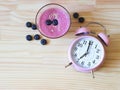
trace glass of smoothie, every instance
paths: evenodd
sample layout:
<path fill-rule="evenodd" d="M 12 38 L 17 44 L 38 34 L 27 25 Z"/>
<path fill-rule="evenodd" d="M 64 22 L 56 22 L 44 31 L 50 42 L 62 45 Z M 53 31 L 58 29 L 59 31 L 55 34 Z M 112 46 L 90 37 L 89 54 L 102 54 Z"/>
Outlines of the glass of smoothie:
<path fill-rule="evenodd" d="M 38 29 L 41 34 L 49 38 L 53 39 L 58 38 L 66 34 L 70 27 L 71 22 L 70 17 L 70 15 L 68 11 L 62 6 L 58 4 L 52 3 L 50 4 L 48 4 L 42 7 L 38 12 L 36 16 L 36 17 L 35 21 Z"/>

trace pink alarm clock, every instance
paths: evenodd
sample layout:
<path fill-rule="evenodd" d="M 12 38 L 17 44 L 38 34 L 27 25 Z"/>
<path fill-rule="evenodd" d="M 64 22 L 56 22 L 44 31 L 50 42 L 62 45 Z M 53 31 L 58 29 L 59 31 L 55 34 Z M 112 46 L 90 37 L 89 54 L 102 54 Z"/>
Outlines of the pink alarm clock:
<path fill-rule="evenodd" d="M 108 46 L 109 42 L 108 36 L 104 33 L 100 33 L 97 35 L 93 35 L 87 27 L 82 27 L 78 29 L 75 34 L 76 36 L 80 36 L 72 42 L 69 48 L 68 53 L 69 58 L 70 62 L 69 65 L 66 66 L 66 67 L 72 64 L 77 71 L 86 72 L 91 72 L 91 71 L 93 72 L 94 71 L 103 63 L 105 55 L 105 50 L 104 46 Z M 106 30 L 104 26 L 99 23 L 95 22 L 90 22 L 87 26 L 90 24 L 98 24 L 100 25 Z"/>

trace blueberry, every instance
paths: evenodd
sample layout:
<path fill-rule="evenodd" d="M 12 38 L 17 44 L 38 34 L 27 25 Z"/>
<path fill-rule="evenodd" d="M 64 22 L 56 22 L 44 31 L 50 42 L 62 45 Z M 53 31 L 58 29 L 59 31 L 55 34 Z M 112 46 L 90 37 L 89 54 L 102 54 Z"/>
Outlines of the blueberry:
<path fill-rule="evenodd" d="M 76 11 L 74 14 L 73 12 L 73 17 L 76 18 L 80 17 L 79 16 L 79 15 Z"/>
<path fill-rule="evenodd" d="M 40 38 L 40 35 L 36 34 L 35 36 L 34 34 L 34 39 L 37 40 L 41 39 Z"/>
<path fill-rule="evenodd" d="M 56 19 L 53 20 L 53 25 L 56 25 L 54 26 L 58 25 L 58 20 Z"/>
<path fill-rule="evenodd" d="M 32 40 L 32 36 L 31 35 L 27 35 L 26 38 L 26 40 L 31 41 Z"/>
<path fill-rule="evenodd" d="M 42 45 L 46 45 L 47 44 L 47 40 L 46 39 L 42 39 L 41 42 Z"/>
<path fill-rule="evenodd" d="M 32 23 L 30 22 L 26 22 L 26 27 L 32 27 Z"/>
<path fill-rule="evenodd" d="M 78 20 L 79 23 L 83 23 L 85 21 L 84 17 L 80 17 Z"/>
<path fill-rule="evenodd" d="M 34 23 L 32 26 L 33 31 L 34 30 L 38 29 L 37 28 L 37 27 Z"/>
<path fill-rule="evenodd" d="M 49 19 L 47 20 L 46 21 L 46 25 L 51 25 L 52 23 L 53 22 Z"/>

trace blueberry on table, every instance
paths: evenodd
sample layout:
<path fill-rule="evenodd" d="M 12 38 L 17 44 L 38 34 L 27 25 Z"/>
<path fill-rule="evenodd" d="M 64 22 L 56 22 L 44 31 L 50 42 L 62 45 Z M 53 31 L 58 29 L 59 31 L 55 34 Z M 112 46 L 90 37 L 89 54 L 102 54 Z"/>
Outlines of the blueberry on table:
<path fill-rule="evenodd" d="M 37 40 L 41 39 L 40 38 L 40 35 L 36 34 L 35 36 L 34 34 L 34 39 Z"/>
<path fill-rule="evenodd" d="M 80 17 L 78 20 L 79 23 L 83 23 L 85 20 L 85 18 L 84 17 Z"/>
<path fill-rule="evenodd" d="M 58 25 L 58 20 L 56 19 L 53 20 L 53 25 L 56 25 L 54 26 Z"/>
<path fill-rule="evenodd" d="M 34 23 L 32 26 L 33 31 L 34 30 L 38 29 L 37 28 L 37 27 Z"/>
<path fill-rule="evenodd" d="M 26 22 L 26 27 L 32 27 L 32 23 L 30 22 Z"/>
<path fill-rule="evenodd" d="M 73 17 L 76 18 L 80 17 L 79 16 L 79 15 L 76 11 L 74 14 L 73 12 Z"/>
<path fill-rule="evenodd" d="M 47 40 L 46 39 L 42 39 L 41 42 L 42 45 L 46 45 L 47 44 Z"/>
<path fill-rule="evenodd" d="M 31 41 L 32 40 L 32 36 L 31 35 L 27 35 L 26 38 L 27 41 Z"/>
<path fill-rule="evenodd" d="M 51 25 L 52 23 L 53 22 L 49 19 L 47 20 L 46 21 L 46 25 Z"/>

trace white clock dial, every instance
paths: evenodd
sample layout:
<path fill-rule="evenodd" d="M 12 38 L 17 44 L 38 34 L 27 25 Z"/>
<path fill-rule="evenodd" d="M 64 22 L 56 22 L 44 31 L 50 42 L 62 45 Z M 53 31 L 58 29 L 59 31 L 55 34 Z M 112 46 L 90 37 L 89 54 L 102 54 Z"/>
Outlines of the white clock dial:
<path fill-rule="evenodd" d="M 104 48 L 101 42 L 97 39 L 93 37 L 84 37 L 79 39 L 73 44 L 71 52 L 71 54 L 73 61 L 78 65 L 83 68 L 91 69 L 95 68 L 103 61 L 104 55 Z"/>

